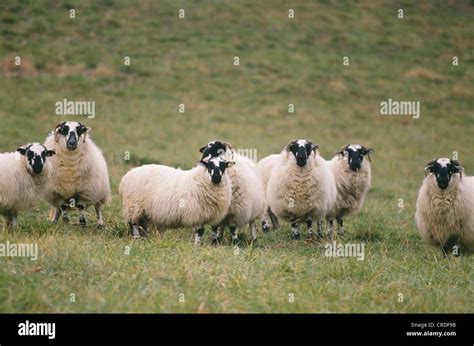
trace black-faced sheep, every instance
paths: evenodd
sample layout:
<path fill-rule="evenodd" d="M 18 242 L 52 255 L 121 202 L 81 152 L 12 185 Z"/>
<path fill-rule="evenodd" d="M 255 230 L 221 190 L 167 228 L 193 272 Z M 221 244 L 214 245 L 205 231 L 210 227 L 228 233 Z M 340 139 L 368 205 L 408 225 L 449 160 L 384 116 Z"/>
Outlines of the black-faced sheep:
<path fill-rule="evenodd" d="M 279 219 L 286 219 L 290 221 L 292 230 L 291 235 L 293 239 L 300 239 L 298 220 L 304 219 L 306 222 L 308 232 L 311 236 L 313 219 L 317 221 L 318 236 L 322 237 L 323 233 L 322 226 L 322 221 L 335 202 L 336 196 L 336 188 L 333 175 L 326 161 L 318 153 L 319 146 L 308 140 L 301 139 L 291 141 L 280 154 L 270 175 L 267 188 L 267 201 L 271 210 Z"/>
<path fill-rule="evenodd" d="M 203 225 L 208 224 L 217 225 L 223 220 L 229 208 L 231 201 L 231 181 L 225 171 L 235 163 L 218 158 L 212 158 L 204 161 L 199 161 L 197 166 L 189 170 L 182 170 L 162 165 L 145 165 L 132 169 L 122 178 L 119 189 L 123 205 L 123 213 L 129 224 L 132 236 L 141 237 L 140 227 L 145 232 L 150 224 L 162 229 L 173 228 L 190 227 L 195 229 L 195 243 L 200 244 L 204 229 Z"/>
<path fill-rule="evenodd" d="M 455 247 L 459 250 L 463 247 L 469 250 L 474 250 L 474 176 L 462 177 L 463 168 L 457 161 L 446 158 L 440 158 L 429 162 L 425 168 L 426 176 L 418 193 L 415 218 L 417 227 L 423 239 L 429 244 L 442 247 L 445 255 Z M 454 255 L 459 254 L 459 251 L 453 251 Z"/>
<path fill-rule="evenodd" d="M 52 150 L 48 150 L 42 145 L 38 143 L 34 143 L 18 148 L 16 153 L 6 153 L 0 154 L 0 212 L 5 218 L 7 228 L 11 228 L 16 226 L 16 219 L 19 212 L 33 207 L 37 201 L 46 185 L 48 171 L 50 170 L 50 157 L 56 153 Z"/>
<path fill-rule="evenodd" d="M 214 141 L 209 143 L 199 151 L 202 153 L 202 160 L 207 160 L 214 157 L 231 157 L 236 164 L 227 171 L 232 183 L 232 200 L 228 211 L 225 217 L 219 225 L 212 225 L 212 233 L 213 243 L 218 243 L 221 239 L 222 234 L 218 230 L 224 231 L 225 227 L 229 227 L 234 244 L 238 242 L 237 230 L 247 224 L 248 224 L 251 230 L 252 240 L 255 241 L 257 237 L 256 223 L 255 222 L 257 218 L 262 216 L 266 208 L 266 202 L 264 192 L 263 183 L 254 162 L 247 158 L 234 152 L 230 144 L 219 141 Z"/>
<path fill-rule="evenodd" d="M 337 232 L 342 237 L 344 233 L 343 222 L 344 217 L 360 211 L 364 203 L 366 195 L 371 185 L 371 174 L 370 155 L 374 151 L 359 144 L 348 144 L 339 151 L 331 161 L 327 161 L 334 175 L 337 189 L 337 197 L 333 208 L 328 218 L 329 227 L 332 236 L 333 224 L 333 219 L 336 219 L 338 228 Z M 369 161 L 363 158 L 367 156 Z"/>
<path fill-rule="evenodd" d="M 57 222 L 62 212 L 64 222 L 69 222 L 67 211 L 72 207 L 77 207 L 80 211 L 79 224 L 86 227 L 85 211 L 88 206 L 93 205 L 97 214 L 99 227 L 104 225 L 101 208 L 111 200 L 111 193 L 107 165 L 103 154 L 88 135 L 89 129 L 79 122 L 69 121 L 58 124 L 43 144 L 49 149 L 53 149 L 57 153 L 51 160 L 51 167 L 48 184 L 44 197 L 55 209 L 52 221 Z"/>

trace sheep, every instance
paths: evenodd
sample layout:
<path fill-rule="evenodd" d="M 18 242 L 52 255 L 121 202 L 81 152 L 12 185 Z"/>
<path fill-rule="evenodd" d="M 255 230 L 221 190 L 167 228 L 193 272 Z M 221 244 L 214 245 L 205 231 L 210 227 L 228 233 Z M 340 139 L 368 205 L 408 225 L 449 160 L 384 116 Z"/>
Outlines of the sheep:
<path fill-rule="evenodd" d="M 198 161 L 198 165 L 191 169 L 185 171 L 167 166 L 154 164 L 141 166 L 131 170 L 123 176 L 119 186 L 119 193 L 121 197 L 123 206 L 123 214 L 129 224 L 132 237 L 141 238 L 140 228 L 144 231 L 145 236 L 149 225 L 153 225 L 158 228 L 174 228 L 187 227 L 194 228 L 195 243 L 200 244 L 204 229 L 203 225 L 208 224 L 217 225 L 223 220 L 229 208 L 231 201 L 231 181 L 225 171 L 235 163 L 218 158 L 212 158 L 205 161 Z"/>
<path fill-rule="evenodd" d="M 50 158 L 56 153 L 52 150 L 50 150 L 38 143 L 32 143 L 18 148 L 16 153 L 0 153 L 0 213 L 4 216 L 7 228 L 15 228 L 17 216 L 20 211 L 32 208 L 36 203 L 47 181 L 47 174 L 50 169 Z"/>
<path fill-rule="evenodd" d="M 201 160 L 207 160 L 211 158 L 230 154 L 235 164 L 228 172 L 232 185 L 232 200 L 227 214 L 220 224 L 212 226 L 212 241 L 214 245 L 221 241 L 221 234 L 219 234 L 219 229 L 223 230 L 228 226 L 231 233 L 234 245 L 238 243 L 237 229 L 248 223 L 251 230 L 252 241 L 256 241 L 257 237 L 257 233 L 255 220 L 263 214 L 266 208 L 266 203 L 263 183 L 255 165 L 252 161 L 245 157 L 234 152 L 230 144 L 219 141 L 213 141 L 200 149 L 202 156 Z"/>
<path fill-rule="evenodd" d="M 279 156 L 278 154 L 272 154 L 260 160 L 257 164 L 257 168 L 260 175 L 262 179 L 264 186 L 265 194 L 267 189 L 268 183 L 270 177 L 271 171 L 275 165 L 275 162 L 278 160 Z M 275 214 L 273 213 L 268 206 L 262 218 L 262 230 L 267 232 L 270 228 L 268 220 L 270 219 L 272 223 L 274 229 L 279 229 L 280 225 L 279 221 Z"/>
<path fill-rule="evenodd" d="M 435 246 L 441 246 L 445 257 L 450 250 L 454 249 L 453 254 L 458 255 L 462 247 L 469 250 L 474 250 L 474 176 L 462 177 L 464 169 L 458 161 L 445 158 L 431 160 L 425 167 L 425 178 L 417 196 L 415 218 L 417 227 L 424 241 Z"/>
<path fill-rule="evenodd" d="M 298 219 L 305 218 L 308 234 L 313 236 L 312 227 L 313 218 L 317 219 L 317 233 L 319 237 L 323 237 L 322 221 L 336 200 L 336 189 L 334 178 L 326 161 L 318 153 L 319 146 L 308 140 L 301 139 L 291 141 L 279 155 L 271 172 L 267 188 L 267 197 L 269 206 L 278 218 L 290 220 L 291 224 L 291 239 L 300 239 Z"/>
<path fill-rule="evenodd" d="M 374 150 L 358 144 L 349 144 L 342 147 L 340 151 L 336 153 L 332 160 L 328 162 L 335 179 L 337 190 L 337 196 L 336 201 L 328 217 L 328 222 L 331 235 L 333 237 L 333 220 L 336 218 L 338 228 L 337 232 L 339 236 L 343 236 L 344 232 L 343 217 L 359 212 L 363 206 L 366 196 L 371 184 L 371 171 L 370 156 Z M 366 155 L 369 161 L 363 159 Z"/>
<path fill-rule="evenodd" d="M 72 121 L 66 121 L 58 124 L 43 144 L 49 149 L 53 149 L 56 153 L 51 162 L 52 169 L 50 170 L 48 186 L 45 190 L 44 197 L 54 208 L 53 223 L 57 222 L 61 214 L 63 222 L 69 223 L 68 210 L 76 207 L 80 210 L 79 223 L 84 229 L 86 225 L 85 212 L 88 206 L 93 205 L 97 215 L 99 228 L 104 226 L 102 207 L 111 201 L 111 193 L 107 165 L 106 161 L 102 153 L 89 136 L 90 129 L 78 122 Z"/>

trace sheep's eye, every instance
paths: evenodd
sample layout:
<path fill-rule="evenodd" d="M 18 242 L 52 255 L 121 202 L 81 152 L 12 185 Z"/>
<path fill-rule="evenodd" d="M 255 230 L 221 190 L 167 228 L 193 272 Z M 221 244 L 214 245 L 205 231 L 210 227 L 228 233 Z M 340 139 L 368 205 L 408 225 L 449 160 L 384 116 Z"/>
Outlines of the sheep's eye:
<path fill-rule="evenodd" d="M 66 127 L 62 127 L 60 131 L 62 135 L 66 135 L 68 134 L 68 130 L 70 130 Z"/>

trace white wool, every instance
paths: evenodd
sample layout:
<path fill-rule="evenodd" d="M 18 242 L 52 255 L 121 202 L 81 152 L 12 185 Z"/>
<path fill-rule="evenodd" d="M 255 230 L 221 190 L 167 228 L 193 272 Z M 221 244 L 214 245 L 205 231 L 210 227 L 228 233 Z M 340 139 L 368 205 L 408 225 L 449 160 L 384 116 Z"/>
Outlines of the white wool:
<path fill-rule="evenodd" d="M 196 227 L 207 224 L 218 225 L 226 215 L 231 202 L 231 180 L 225 172 L 219 185 L 212 183 L 207 169 L 199 165 L 190 170 L 180 170 L 162 165 L 144 165 L 131 170 L 122 178 L 119 189 L 123 205 L 123 214 L 129 223 L 138 224 L 143 220 L 160 228 Z"/>
<path fill-rule="evenodd" d="M 278 156 L 273 163 L 274 167 L 271 171 L 267 186 L 267 201 L 271 210 L 277 217 L 289 220 L 292 218 L 305 220 L 304 219 L 310 217 L 318 221 L 323 220 L 328 212 L 335 202 L 336 196 L 336 189 L 333 176 L 326 161 L 320 156 L 318 152 L 311 152 L 304 167 L 297 166 L 294 155 L 283 150 Z"/>
<path fill-rule="evenodd" d="M 358 212 L 362 209 L 366 196 L 371 184 L 371 166 L 369 161 L 365 158 L 362 162 L 361 168 L 356 172 L 351 170 L 348 163 L 347 158 L 341 156 L 341 155 L 337 155 L 330 161 L 328 161 L 329 166 L 334 176 L 337 190 L 337 196 L 336 201 L 332 209 L 329 213 L 329 218 L 341 218 Z"/>
<path fill-rule="evenodd" d="M 33 173 L 28 167 L 28 163 L 26 157 L 17 153 L 4 153 L 0 155 L 0 213 L 6 217 L 15 216 L 20 212 L 34 207 L 46 184 L 48 171 L 50 170 L 50 159 L 49 156 L 44 164 L 43 171 L 39 174 Z"/>
<path fill-rule="evenodd" d="M 266 203 L 263 183 L 256 166 L 251 160 L 238 154 L 234 154 L 235 165 L 226 171 L 230 178 L 232 185 L 232 200 L 228 211 L 224 219 L 220 225 L 221 227 L 232 226 L 241 227 L 246 224 L 250 224 L 263 215 L 266 209 Z"/>
<path fill-rule="evenodd" d="M 57 208 L 62 204 L 69 203 L 69 199 L 78 196 L 80 203 L 86 204 L 86 206 L 93 205 L 99 208 L 111 201 L 111 193 L 107 165 L 104 157 L 101 151 L 92 140 L 89 135 L 84 139 L 79 139 L 79 144 L 76 150 L 71 151 L 67 149 L 64 143 L 64 137 L 60 136 L 57 143 L 52 133 L 47 138 L 44 144 L 47 148 L 57 153 L 50 160 L 52 169 L 50 170 L 49 177 L 48 186 L 44 194 L 45 199 L 54 207 Z"/>
<path fill-rule="evenodd" d="M 458 173 L 452 176 L 449 186 L 444 191 L 437 186 L 435 175 L 431 172 L 424 180 L 418 194 L 416 205 L 416 211 L 415 218 L 417 227 L 423 239 L 429 244 L 439 246 L 445 246 L 448 240 L 453 236 L 458 238 L 457 244 L 474 251 L 474 177 L 464 176 L 461 178 Z"/>

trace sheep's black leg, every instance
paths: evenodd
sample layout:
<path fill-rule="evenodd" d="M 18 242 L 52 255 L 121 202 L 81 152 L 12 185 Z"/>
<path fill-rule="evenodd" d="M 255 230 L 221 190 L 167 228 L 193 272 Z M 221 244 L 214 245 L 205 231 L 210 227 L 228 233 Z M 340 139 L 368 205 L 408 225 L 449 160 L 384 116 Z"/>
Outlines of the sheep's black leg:
<path fill-rule="evenodd" d="M 62 221 L 65 223 L 69 223 L 69 216 L 67 212 L 69 205 L 67 204 L 61 204 L 60 207 L 62 215 Z"/>
<path fill-rule="evenodd" d="M 333 219 L 329 219 L 327 220 L 328 226 L 328 232 L 330 235 L 331 239 L 334 239 L 334 221 Z"/>
<path fill-rule="evenodd" d="M 457 239 L 457 237 L 456 236 L 452 236 L 448 238 L 446 242 L 443 246 L 442 248 L 444 257 L 447 257 L 449 253 L 452 253 L 456 257 L 460 255 L 459 246 L 456 245 Z"/>
<path fill-rule="evenodd" d="M 323 238 L 323 227 L 322 223 L 323 224 L 322 220 L 318 220 L 317 223 L 317 234 L 319 238 Z"/>
<path fill-rule="evenodd" d="M 231 233 L 232 239 L 232 241 L 233 245 L 237 245 L 239 244 L 237 232 L 237 227 L 235 226 L 230 226 L 229 229 Z"/>
<path fill-rule="evenodd" d="M 280 228 L 280 224 L 278 219 L 276 215 L 269 209 L 268 210 L 268 214 L 270 217 L 273 227 L 275 230 Z"/>
<path fill-rule="evenodd" d="M 308 217 L 306 221 L 306 226 L 308 235 L 311 237 L 313 236 L 313 231 L 312 226 L 313 222 L 311 217 Z"/>
<path fill-rule="evenodd" d="M 300 235 L 298 222 L 297 222 L 295 218 L 293 218 L 290 220 L 291 226 L 291 239 L 296 240 L 300 239 Z"/>
<path fill-rule="evenodd" d="M 219 232 L 219 226 L 217 225 L 213 225 L 211 228 L 211 233 L 212 231 L 211 237 L 212 241 L 212 245 L 217 245 L 221 242 L 221 238 Z"/>
<path fill-rule="evenodd" d="M 77 207 L 79 210 L 80 215 L 79 216 L 79 223 L 81 227 L 85 228 L 87 224 L 86 220 L 85 213 L 86 206 L 83 204 L 78 204 Z"/>
<path fill-rule="evenodd" d="M 201 243 L 202 237 L 204 233 L 205 228 L 201 226 L 201 227 L 196 228 L 194 233 L 195 237 L 195 243 L 196 245 L 200 245 Z"/>
<path fill-rule="evenodd" d="M 343 237 L 344 236 L 343 219 L 341 218 L 336 218 L 338 227 L 338 230 L 337 231 L 339 236 Z"/>
<path fill-rule="evenodd" d="M 8 229 L 12 229 L 16 227 L 16 215 L 13 213 L 11 212 L 7 212 L 9 213 L 5 213 L 4 216 L 6 224 L 6 228 Z"/>

